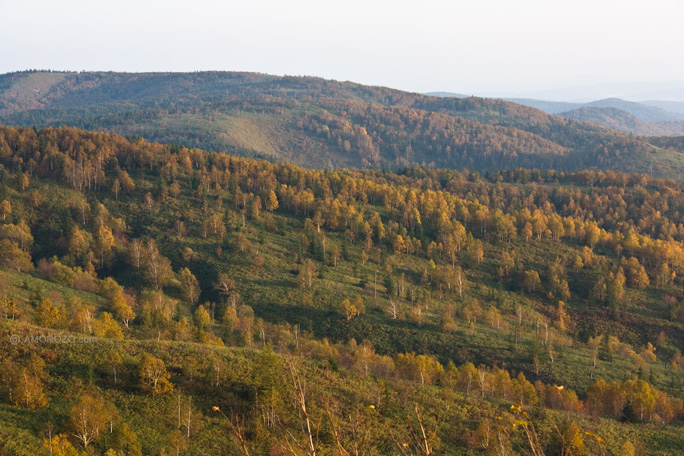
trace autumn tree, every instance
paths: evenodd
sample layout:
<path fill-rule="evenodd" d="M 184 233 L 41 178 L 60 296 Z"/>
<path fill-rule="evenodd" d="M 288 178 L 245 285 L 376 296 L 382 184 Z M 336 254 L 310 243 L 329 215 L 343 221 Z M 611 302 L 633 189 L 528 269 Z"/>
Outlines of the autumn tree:
<path fill-rule="evenodd" d="M 404 253 L 406 249 L 406 243 L 403 236 L 397 234 L 394 238 L 392 245 L 393 245 L 394 252 L 398 254 Z"/>
<path fill-rule="evenodd" d="M 605 277 L 600 277 L 592 289 L 591 293 L 591 297 L 595 300 L 599 302 L 603 302 L 606 298 L 607 289 Z"/>
<path fill-rule="evenodd" d="M 128 328 L 131 321 L 132 321 L 136 318 L 136 314 L 133 308 L 134 299 L 131 295 L 123 294 L 123 300 L 119 300 L 113 308 L 114 316 L 118 319 Z"/>
<path fill-rule="evenodd" d="M 138 269 L 143 266 L 144 256 L 144 246 L 142 242 L 138 239 L 133 239 L 129 244 L 127 254 L 129 263 L 134 267 Z"/>
<path fill-rule="evenodd" d="M 12 214 L 12 207 L 10 202 L 6 200 L 3 200 L 0 204 L 0 213 L 2 216 L 3 221 L 5 221 L 7 216 Z"/>
<path fill-rule="evenodd" d="M 122 423 L 114 430 L 112 440 L 112 449 L 116 451 L 119 454 L 123 454 L 129 456 L 142 456 L 141 446 L 137 435 L 126 422 Z"/>
<path fill-rule="evenodd" d="M 616 317 L 619 313 L 620 307 L 622 303 L 624 295 L 624 287 L 626 280 L 622 267 L 614 274 L 609 272 L 607 283 L 607 297 L 608 301 Z"/>
<path fill-rule="evenodd" d="M 227 297 L 233 293 L 236 288 L 235 282 L 228 274 L 224 273 L 220 273 L 217 282 L 214 283 L 214 289 L 219 291 L 220 294 Z"/>
<path fill-rule="evenodd" d="M 144 266 L 144 275 L 146 279 L 154 288 L 159 289 L 169 284 L 173 277 L 173 272 L 170 260 L 167 258 L 161 255 L 156 246 L 156 242 L 150 238 L 144 250 L 143 264 Z"/>
<path fill-rule="evenodd" d="M 315 263 L 308 258 L 300 268 L 297 278 L 297 283 L 299 288 L 312 287 L 314 282 L 316 278 L 316 268 Z"/>
<path fill-rule="evenodd" d="M 251 247 L 251 243 L 243 233 L 239 232 L 237 234 L 233 243 L 235 250 L 242 252 L 248 251 Z"/>
<path fill-rule="evenodd" d="M 167 371 L 164 362 L 160 359 L 149 354 L 145 354 L 142 359 L 139 365 L 139 374 L 142 389 L 154 396 L 172 392 L 173 390 L 173 385 L 170 381 L 170 375 Z"/>
<path fill-rule="evenodd" d="M 112 185 L 112 191 L 115 195 L 115 199 L 118 200 L 118 197 L 122 187 L 120 182 L 118 178 L 115 178 Z"/>
<path fill-rule="evenodd" d="M 79 451 L 75 448 L 68 439 L 69 435 L 62 433 L 58 434 L 52 435 L 44 439 L 43 446 L 50 456 L 87 456 L 87 453 Z"/>
<path fill-rule="evenodd" d="M 528 293 L 532 293 L 537 290 L 537 288 L 541 286 L 541 281 L 539 275 L 537 271 L 531 270 L 533 271 L 525 271 L 522 286 Z"/>
<path fill-rule="evenodd" d="M 534 405 L 538 403 L 539 399 L 535 388 L 526 378 L 521 371 L 516 378 L 512 380 L 512 390 L 517 401 L 522 404 L 530 405 Z"/>
<path fill-rule="evenodd" d="M 2 367 L 1 376 L 2 382 L 4 386 L 9 392 L 9 398 L 13 404 L 19 406 L 31 409 L 41 408 L 47 406 L 48 400 L 44 391 L 44 380 L 48 378 L 45 368 L 45 361 L 35 353 L 31 353 L 25 366 L 21 367 L 14 364 L 11 360 L 7 360 Z"/>
<path fill-rule="evenodd" d="M 279 204 L 278 199 L 274 191 L 271 190 L 266 193 L 264 199 L 266 211 L 272 212 L 279 208 Z"/>
<path fill-rule="evenodd" d="M 502 322 L 502 317 L 500 311 L 496 307 L 492 305 L 488 310 L 486 314 L 486 317 L 491 326 L 496 329 L 500 329 Z"/>
<path fill-rule="evenodd" d="M 339 305 L 340 309 L 342 313 L 345 317 L 347 321 L 351 320 L 356 314 L 355 313 L 355 309 L 353 309 L 351 303 L 349 299 L 344 299 Z"/>
<path fill-rule="evenodd" d="M 118 174 L 116 179 L 120 182 L 121 188 L 123 192 L 128 193 L 132 192 L 135 188 L 135 183 L 126 170 L 119 170 Z"/>
<path fill-rule="evenodd" d="M 667 263 L 662 263 L 658 268 L 656 272 L 655 280 L 657 287 L 666 287 L 673 282 L 677 274 L 669 267 Z"/>
<path fill-rule="evenodd" d="M 600 238 L 600 230 L 595 222 L 588 222 L 585 227 L 585 242 L 592 250 L 598 242 Z"/>
<path fill-rule="evenodd" d="M 625 441 L 620 450 L 619 456 L 634 456 L 637 454 L 634 445 L 629 441 Z"/>
<path fill-rule="evenodd" d="M 2 239 L 0 242 L 0 265 L 21 272 L 30 271 L 33 267 L 30 254 L 19 247 L 16 243 L 11 241 L 8 239 Z"/>
<path fill-rule="evenodd" d="M 133 307 L 135 301 L 133 297 L 124 293 L 123 287 L 117 284 L 113 278 L 109 277 L 100 282 L 100 292 L 108 301 L 109 310 L 113 313 L 115 317 L 123 322 L 126 327 L 128 327 L 130 322 L 136 317 Z"/>
<path fill-rule="evenodd" d="M 120 326 L 112 316 L 113 315 L 107 312 L 103 312 L 98 318 L 94 320 L 94 331 L 96 336 L 99 337 L 115 339 L 123 339 L 123 333 Z"/>
<path fill-rule="evenodd" d="M 500 276 L 503 277 L 509 276 L 515 267 L 514 256 L 507 250 L 503 250 L 501 255 L 500 264 Z M 515 252 L 512 253 L 515 254 Z"/>
<path fill-rule="evenodd" d="M 255 196 L 252 200 L 249 207 L 249 214 L 251 219 L 254 220 L 258 220 L 260 216 L 262 205 L 261 199 L 259 196 Z"/>
<path fill-rule="evenodd" d="M 69 423 L 72 430 L 72 434 L 78 439 L 82 446 L 87 449 L 90 444 L 99 440 L 101 434 L 105 431 L 108 420 L 108 408 L 112 406 L 108 404 L 100 395 L 93 392 L 89 392 L 80 395 L 70 410 L 69 417 Z"/>
<path fill-rule="evenodd" d="M 110 263 L 112 259 L 114 243 L 115 243 L 114 237 L 110 228 L 104 225 L 97 228 L 97 234 L 95 238 L 95 250 L 101 267 Z"/>
<path fill-rule="evenodd" d="M 346 321 L 349 321 L 355 317 L 361 315 L 365 312 L 365 306 L 363 303 L 363 299 L 357 294 L 351 302 L 349 299 L 344 299 L 340 304 L 340 309 L 342 313 L 345 317 Z"/>
<path fill-rule="evenodd" d="M 569 299 L 570 297 L 569 285 L 567 280 L 565 270 L 565 269 L 558 258 L 556 261 L 549 266 L 549 290 L 561 299 Z"/>
<path fill-rule="evenodd" d="M 472 362 L 466 362 L 463 366 L 459 367 L 458 372 L 458 379 L 457 383 L 459 390 L 463 391 L 467 397 L 475 387 L 477 383 L 477 370 Z"/>
<path fill-rule="evenodd" d="M 458 327 L 453 317 L 452 311 L 446 310 L 442 314 L 440 324 L 440 328 L 443 333 L 454 333 L 458 328 Z"/>
<path fill-rule="evenodd" d="M 34 321 L 37 325 L 48 328 L 60 327 L 64 319 L 64 314 L 63 310 L 53 304 L 51 300 L 43 298 L 36 308 L 34 314 Z"/>
<path fill-rule="evenodd" d="M 638 289 L 646 288 L 650 283 L 649 277 L 645 269 L 634 256 L 628 259 L 622 258 L 621 265 L 624 270 L 628 285 L 633 288 Z"/>
<path fill-rule="evenodd" d="M 560 331 L 566 331 L 571 323 L 570 317 L 565 309 L 565 303 L 562 301 L 558 301 L 556 314 L 557 320 L 557 326 Z"/>
<path fill-rule="evenodd" d="M 211 318 L 208 312 L 202 304 L 196 310 L 193 315 L 193 319 L 196 326 L 200 329 L 204 329 L 209 326 L 211 322 Z"/>
<path fill-rule="evenodd" d="M 119 368 L 123 363 L 123 361 L 119 353 L 116 349 L 111 349 L 113 350 L 108 351 L 103 360 L 103 365 L 110 369 L 113 375 L 114 383 L 117 383 L 118 379 L 117 375 Z"/>
<path fill-rule="evenodd" d="M 584 435 L 574 421 L 567 420 L 559 422 L 551 419 L 551 426 L 554 431 L 554 438 L 550 444 L 557 452 L 557 454 L 564 456 L 580 456 L 585 454 L 585 450 Z"/>
<path fill-rule="evenodd" d="M 179 272 L 180 290 L 183 298 L 190 306 L 194 306 L 199 299 L 200 289 L 198 280 L 196 278 L 188 268 L 182 268 Z"/>
<path fill-rule="evenodd" d="M 532 226 L 529 222 L 527 223 L 526 223 L 521 232 L 522 235 L 525 240 L 525 242 L 529 242 L 530 239 L 533 235 L 533 230 Z"/>

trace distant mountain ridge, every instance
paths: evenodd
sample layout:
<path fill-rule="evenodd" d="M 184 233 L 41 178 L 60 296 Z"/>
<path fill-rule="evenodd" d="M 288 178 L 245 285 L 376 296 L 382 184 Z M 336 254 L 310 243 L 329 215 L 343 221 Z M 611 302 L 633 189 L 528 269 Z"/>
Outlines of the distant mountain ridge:
<path fill-rule="evenodd" d="M 684 114 L 684 101 L 680 102 L 676 101 L 666 101 L 650 100 L 642 101 L 641 104 L 658 107 L 664 110 L 674 113 L 680 114 Z"/>
<path fill-rule="evenodd" d="M 574 103 L 528 99 L 509 98 L 505 100 L 539 109 L 548 113 L 558 115 L 580 121 L 597 123 L 606 127 L 642 136 L 680 135 L 684 133 L 684 102 L 681 107 L 677 102 L 658 102 L 658 101 L 638 103 L 615 98 L 609 98 L 586 103 Z M 675 111 L 681 108 L 681 112 Z"/>
<path fill-rule="evenodd" d="M 619 109 L 647 122 L 671 122 L 684 120 L 684 114 L 680 114 L 675 112 L 669 112 L 662 108 L 657 106 L 647 105 L 643 103 L 632 102 L 616 98 L 609 98 L 586 103 L 572 103 L 538 100 L 509 98 L 504 100 L 532 107 L 539 109 L 551 114 L 560 114 L 577 109 L 590 107 Z"/>
<path fill-rule="evenodd" d="M 442 92 L 436 91 L 438 92 L 429 92 L 425 94 L 429 96 L 442 97 L 449 98 L 447 97 L 462 98 L 466 98 L 469 96 L 467 95 L 450 92 Z"/>
<path fill-rule="evenodd" d="M 629 113 L 643 120 L 652 122 L 665 121 L 679 121 L 684 120 L 684 115 L 679 115 L 675 113 L 668 112 L 661 108 L 645 105 L 641 103 L 632 102 L 615 98 L 599 100 L 587 104 L 587 107 L 612 108 L 619 109 Z"/>
<path fill-rule="evenodd" d="M 386 88 L 308 77 L 281 77 L 264 74 L 237 72 L 166 73 L 89 73 L 24 72 L 0 75 L 0 123 L 28 126 L 68 126 L 119 133 L 125 135 L 277 161 L 283 161 L 314 168 L 396 168 L 418 165 L 486 172 L 521 167 L 572 171 L 587 168 L 642 172 L 684 180 L 684 157 L 676 142 L 664 149 L 645 138 L 637 138 L 592 124 L 547 114 L 537 109 L 502 100 L 429 96 Z"/>
<path fill-rule="evenodd" d="M 535 108 L 551 114 L 557 114 L 579 108 L 583 106 L 582 104 L 578 103 L 551 101 L 531 99 L 521 98 L 504 98 L 504 100 L 515 103 Z"/>
<path fill-rule="evenodd" d="M 684 80 L 667 82 L 659 81 L 633 81 L 611 82 L 586 85 L 572 85 L 547 89 L 527 90 L 511 93 L 477 93 L 481 96 L 504 98 L 520 98 L 585 103 L 606 98 L 619 98 L 632 101 L 653 100 L 661 100 L 671 102 L 684 102 Z"/>
<path fill-rule="evenodd" d="M 535 108 L 550 114 L 561 114 L 583 108 L 611 108 L 621 110 L 647 122 L 678 122 L 684 120 L 684 102 L 660 101 L 651 101 L 637 102 L 629 101 L 618 98 L 607 98 L 584 103 L 545 100 L 526 98 L 500 98 L 503 100 Z M 427 95 L 463 98 L 463 95 L 447 92 L 432 92 Z"/>
<path fill-rule="evenodd" d="M 684 135 L 684 121 L 673 122 L 653 121 L 651 122 L 645 121 L 634 115 L 626 111 L 612 107 L 604 107 L 588 106 L 561 113 L 558 115 L 580 121 L 591 122 L 596 123 L 614 129 L 631 133 L 636 135 L 649 136 L 677 136 Z"/>

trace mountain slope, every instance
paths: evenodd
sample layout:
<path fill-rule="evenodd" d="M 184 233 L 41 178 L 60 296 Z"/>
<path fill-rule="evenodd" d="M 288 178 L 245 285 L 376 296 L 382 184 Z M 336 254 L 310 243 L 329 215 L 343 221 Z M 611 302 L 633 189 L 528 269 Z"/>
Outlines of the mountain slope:
<path fill-rule="evenodd" d="M 51 126 L 67 125 L 94 130 L 101 130 L 273 160 L 283 160 L 310 167 L 377 167 L 394 168 L 414 164 L 483 171 L 521 167 L 553 168 L 572 171 L 585 168 L 653 171 L 659 175 L 682 179 L 681 154 L 654 147 L 645 140 L 606 130 L 590 124 L 571 121 L 509 102 L 472 98 L 438 98 L 383 88 L 311 78 L 274 76 L 245 73 L 37 73 L 13 73 L 0 76 L 0 121 L 6 124 Z"/>
<path fill-rule="evenodd" d="M 39 454 L 161 454 L 250 455 L 305 454 L 295 448 L 314 448 L 317 454 L 424 454 L 473 455 L 493 436 L 504 451 L 528 454 L 533 437 L 545 454 L 563 454 L 568 440 L 587 454 L 620 454 L 628 439 L 647 454 L 674 454 L 683 446 L 684 298 L 684 190 L 673 181 L 614 172 L 514 170 L 482 176 L 477 173 L 430 169 L 321 171 L 70 128 L 4 128 L 0 128 L 0 341 L 0 453 L 27 456 Z M 95 430 L 85 443 L 84 426 Z"/>

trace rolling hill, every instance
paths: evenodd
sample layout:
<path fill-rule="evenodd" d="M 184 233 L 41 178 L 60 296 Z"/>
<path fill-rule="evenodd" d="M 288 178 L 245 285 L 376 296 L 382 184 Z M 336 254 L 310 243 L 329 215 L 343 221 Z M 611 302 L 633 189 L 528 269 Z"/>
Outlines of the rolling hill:
<path fill-rule="evenodd" d="M 630 172 L 649 172 L 665 177 L 684 179 L 684 157 L 679 149 L 663 149 L 652 144 L 649 139 L 636 138 L 587 123 L 570 120 L 517 104 L 499 100 L 433 97 L 380 87 L 302 77 L 279 77 L 261 74 L 216 72 L 194 73 L 73 73 L 26 72 L 0 75 L 0 121 L 6 125 L 43 126 L 67 125 L 92 130 L 100 130 L 165 142 L 320 168 L 339 167 L 396 169 L 409 165 L 418 165 L 484 171 L 522 167 L 573 171 L 581 169 L 615 169 Z"/>

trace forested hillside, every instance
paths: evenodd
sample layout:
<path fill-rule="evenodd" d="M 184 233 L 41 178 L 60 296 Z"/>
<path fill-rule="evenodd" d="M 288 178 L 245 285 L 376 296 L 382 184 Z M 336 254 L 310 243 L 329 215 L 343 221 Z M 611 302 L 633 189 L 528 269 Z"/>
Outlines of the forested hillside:
<path fill-rule="evenodd" d="M 339 167 L 393 169 L 416 165 L 485 172 L 519 167 L 575 171 L 586 169 L 614 169 L 629 172 L 647 172 L 654 176 L 683 179 L 684 160 L 681 149 L 664 149 L 656 146 L 653 138 L 638 138 L 590 124 L 553 116 L 532 108 L 499 100 L 433 97 L 390 89 L 307 77 L 278 77 L 260 74 L 216 72 L 193 73 L 80 73 L 25 72 L 0 75 L 0 121 L 7 125 L 67 126 L 106 131 L 158 141 L 277 161 L 282 160 L 306 167 L 331 168 Z"/>
<path fill-rule="evenodd" d="M 68 128 L 28 129 L 0 128 L 0 331 L 3 343 L 0 353 L 0 447 L 5 454 L 264 454 L 565 454 L 672 454 L 684 445 L 681 431 L 683 370 L 684 191 L 676 181 L 616 172 L 514 170 L 488 174 L 408 167 L 397 172 L 313 170 Z"/>

